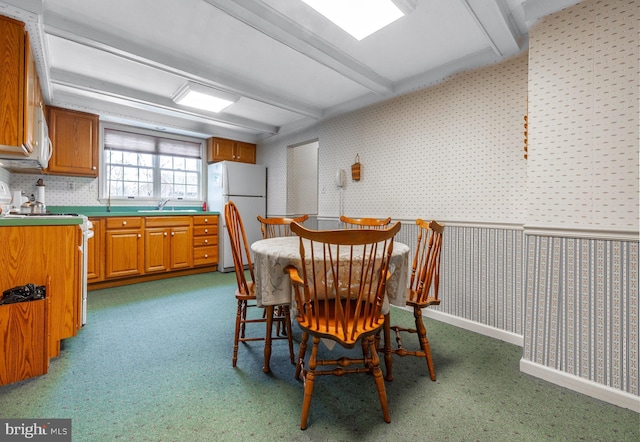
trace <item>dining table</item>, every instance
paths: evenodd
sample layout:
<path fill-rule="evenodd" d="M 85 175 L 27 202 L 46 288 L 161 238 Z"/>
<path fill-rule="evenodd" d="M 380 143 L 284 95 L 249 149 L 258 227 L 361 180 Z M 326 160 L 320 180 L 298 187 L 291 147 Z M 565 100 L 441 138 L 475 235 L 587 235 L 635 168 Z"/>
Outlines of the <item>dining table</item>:
<path fill-rule="evenodd" d="M 256 302 L 258 306 L 271 310 L 278 306 L 287 306 L 295 309 L 293 291 L 290 279 L 285 270 L 287 266 L 292 265 L 300 269 L 301 265 L 300 248 L 300 238 L 296 236 L 287 236 L 258 240 L 251 245 L 251 250 L 254 256 L 254 269 Z M 402 243 L 394 241 L 389 267 L 390 276 L 387 282 L 385 298 L 382 308 L 384 314 L 388 313 L 391 305 L 406 306 L 406 291 L 408 276 L 410 247 Z M 266 333 L 263 372 L 270 372 L 270 367 L 272 322 L 268 321 Z M 316 259 L 320 259 L 321 254 L 316 254 Z"/>

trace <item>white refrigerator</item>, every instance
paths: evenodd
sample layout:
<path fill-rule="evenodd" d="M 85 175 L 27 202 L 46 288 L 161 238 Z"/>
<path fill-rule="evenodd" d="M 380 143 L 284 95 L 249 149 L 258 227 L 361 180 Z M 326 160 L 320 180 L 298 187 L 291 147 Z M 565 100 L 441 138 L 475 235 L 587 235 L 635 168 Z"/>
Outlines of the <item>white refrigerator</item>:
<path fill-rule="evenodd" d="M 257 219 L 257 215 L 266 216 L 266 166 L 260 165 L 226 161 L 222 161 L 208 165 L 208 189 L 207 198 L 208 210 L 220 212 L 219 225 L 219 257 L 218 268 L 222 273 L 235 270 L 229 237 L 224 216 L 224 207 L 227 201 L 233 201 L 240 213 L 249 245 L 258 240 L 262 239 L 260 225 Z"/>

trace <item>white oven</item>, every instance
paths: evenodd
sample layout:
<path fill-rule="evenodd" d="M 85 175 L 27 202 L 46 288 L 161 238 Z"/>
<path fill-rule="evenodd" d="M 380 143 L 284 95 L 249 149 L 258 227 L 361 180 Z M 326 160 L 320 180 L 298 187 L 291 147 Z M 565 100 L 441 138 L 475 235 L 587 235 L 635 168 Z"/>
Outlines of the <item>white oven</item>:
<path fill-rule="evenodd" d="M 94 236 L 93 225 L 91 221 L 85 216 L 81 215 L 83 221 L 80 226 L 82 231 L 82 244 L 81 248 L 82 258 L 81 283 L 82 298 L 81 319 L 81 324 L 85 326 L 87 315 L 87 283 L 88 274 L 87 276 L 88 264 L 88 240 Z"/>

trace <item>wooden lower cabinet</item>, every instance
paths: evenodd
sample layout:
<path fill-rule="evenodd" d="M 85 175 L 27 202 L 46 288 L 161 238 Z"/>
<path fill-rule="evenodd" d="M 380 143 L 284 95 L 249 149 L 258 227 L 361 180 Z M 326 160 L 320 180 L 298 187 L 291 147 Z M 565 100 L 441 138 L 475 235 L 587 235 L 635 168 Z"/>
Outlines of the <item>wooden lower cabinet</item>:
<path fill-rule="evenodd" d="M 105 279 L 118 278 L 142 275 L 144 271 L 144 246 L 142 217 L 115 217 L 113 218 L 106 218 L 105 237 L 105 250 L 106 268 Z"/>
<path fill-rule="evenodd" d="M 49 363 L 48 344 L 47 337 L 49 332 L 48 321 L 48 304 L 51 299 L 42 299 L 33 301 L 4 305 L 0 305 L 0 354 L 2 358 L 0 362 L 0 386 L 48 373 Z"/>
<path fill-rule="evenodd" d="M 61 340 L 74 336 L 81 327 L 81 307 L 82 303 L 81 274 L 82 258 L 81 254 L 82 234 L 79 225 L 65 225 L 63 226 L 14 226 L 0 227 L 0 263 L 2 274 L 0 281 L 0 292 L 14 287 L 32 283 L 38 285 L 46 285 L 48 277 L 50 282 L 46 294 L 48 309 L 47 317 L 49 321 L 48 328 L 47 352 L 49 358 L 59 356 Z M 22 310 L 16 307 L 15 311 L 6 310 L 0 315 L 4 318 L 0 322 L 6 337 L 8 320 L 16 315 L 30 316 L 39 321 L 39 313 L 35 310 Z M 30 304 L 37 301 L 30 301 L 23 304 Z"/>
<path fill-rule="evenodd" d="M 191 249 L 192 238 L 191 217 L 177 216 L 179 217 L 150 217 L 145 220 L 145 273 L 164 272 L 174 270 L 190 268 L 193 262 L 193 255 Z"/>
<path fill-rule="evenodd" d="M 194 266 L 204 266 L 217 264 L 218 260 L 218 216 L 199 215 L 193 217 L 193 254 Z"/>
<path fill-rule="evenodd" d="M 94 233 L 93 237 L 88 239 L 87 256 L 88 254 L 87 271 L 87 279 L 88 283 L 98 282 L 104 280 L 104 265 L 105 261 L 104 256 L 104 230 L 105 220 L 102 218 L 89 218 L 89 220 L 93 225 L 92 229 Z"/>
<path fill-rule="evenodd" d="M 94 237 L 88 241 L 88 290 L 175 276 L 213 271 L 217 270 L 218 254 L 218 215 L 170 215 L 145 217 L 129 216 L 90 218 L 94 226 Z"/>

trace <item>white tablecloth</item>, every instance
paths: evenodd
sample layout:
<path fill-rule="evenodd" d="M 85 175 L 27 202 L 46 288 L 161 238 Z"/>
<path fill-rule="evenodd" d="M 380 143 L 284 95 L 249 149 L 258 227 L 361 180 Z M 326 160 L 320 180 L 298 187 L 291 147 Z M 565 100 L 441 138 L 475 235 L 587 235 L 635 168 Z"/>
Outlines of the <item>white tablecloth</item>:
<path fill-rule="evenodd" d="M 299 237 L 282 237 L 260 240 L 252 244 L 251 249 L 254 254 L 257 305 L 261 306 L 291 304 L 293 300 L 291 283 L 288 275 L 284 273 L 284 268 L 292 264 L 300 269 Z M 383 312 L 388 312 L 388 303 L 400 306 L 406 306 L 405 297 L 408 277 L 409 259 L 410 250 L 407 245 L 394 241 L 393 250 L 389 268 L 391 276 L 387 284 L 387 296 L 383 308 Z"/>

